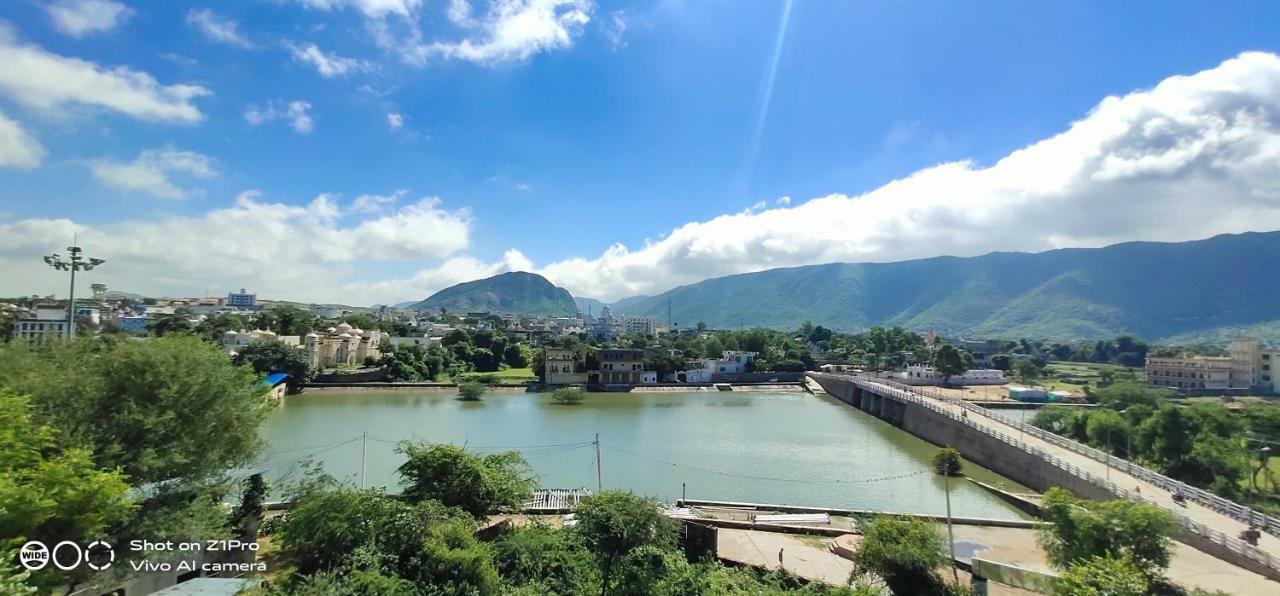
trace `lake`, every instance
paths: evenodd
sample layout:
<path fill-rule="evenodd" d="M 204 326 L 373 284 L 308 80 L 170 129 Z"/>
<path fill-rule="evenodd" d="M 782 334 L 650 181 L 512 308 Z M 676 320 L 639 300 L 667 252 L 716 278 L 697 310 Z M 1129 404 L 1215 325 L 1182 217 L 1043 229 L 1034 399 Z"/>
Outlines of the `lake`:
<path fill-rule="evenodd" d="M 599 434 L 602 478 L 605 488 L 623 488 L 669 501 L 680 498 L 683 484 L 689 498 L 742 501 L 939 514 L 945 513 L 943 479 L 929 472 L 928 460 L 936 447 L 830 397 L 798 392 L 723 392 L 715 391 L 591 394 L 578 405 L 553 405 L 548 394 L 490 393 L 480 402 L 460 402 L 454 393 L 409 390 L 371 391 L 312 390 L 288 398 L 263 427 L 267 450 L 261 459 L 270 479 L 297 478 L 308 457 L 322 464 L 328 473 L 358 483 L 363 445 L 367 484 L 399 491 L 395 470 L 404 460 L 395 450 L 396 442 L 411 440 L 457 443 L 485 453 L 505 448 L 521 451 L 539 476 L 541 486 L 552 488 L 596 488 L 595 434 Z M 952 479 L 952 510 L 958 516 L 1021 519 L 1024 515 L 964 479 Z M 1017 487 L 995 474 L 966 461 L 966 473 L 978 480 Z"/>

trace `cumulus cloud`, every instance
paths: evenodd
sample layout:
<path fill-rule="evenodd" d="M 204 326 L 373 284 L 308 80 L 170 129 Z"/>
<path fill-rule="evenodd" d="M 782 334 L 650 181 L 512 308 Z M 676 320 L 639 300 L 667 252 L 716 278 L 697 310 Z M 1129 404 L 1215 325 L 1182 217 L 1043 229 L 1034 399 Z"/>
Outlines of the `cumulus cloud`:
<path fill-rule="evenodd" d="M 9 30 L 0 28 L 0 85 L 0 93 L 29 108 L 51 112 L 70 106 L 86 106 L 115 111 L 142 120 L 195 123 L 204 117 L 191 100 L 211 94 L 205 87 L 183 84 L 161 85 L 149 74 L 124 67 L 104 68 L 94 63 L 51 53 L 36 46 L 18 42 Z"/>
<path fill-rule="evenodd" d="M 444 17 L 462 34 L 456 39 L 426 39 L 420 26 L 422 4 L 421 0 L 296 0 L 299 5 L 320 10 L 351 9 L 358 11 L 377 44 L 385 50 L 397 54 L 408 64 L 421 66 L 433 59 L 458 59 L 486 65 L 525 60 L 538 53 L 569 48 L 585 28 L 595 7 L 593 0 L 486 0 L 481 7 L 470 0 L 449 0 L 444 6 Z"/>
<path fill-rule="evenodd" d="M 47 271 L 39 256 L 64 245 L 75 233 L 86 250 L 108 263 L 90 275 L 114 287 L 156 295 L 188 295 L 248 286 L 270 297 L 366 304 L 384 300 L 376 285 L 357 281 L 363 270 L 383 262 L 442 262 L 435 275 L 442 280 L 463 278 L 477 269 L 449 262 L 449 258 L 469 245 L 470 214 L 464 209 L 446 210 L 438 198 L 426 197 L 384 214 L 364 216 L 343 208 L 339 199 L 325 194 L 302 206 L 266 201 L 256 191 L 239 195 L 230 206 L 191 216 L 171 216 L 94 226 L 67 219 L 29 219 L 7 222 L 0 218 L 0 293 L 55 292 L 64 282 Z M 404 285 L 430 284 L 424 278 Z"/>
<path fill-rule="evenodd" d="M 370 67 L 369 63 L 359 60 L 340 56 L 335 53 L 326 53 L 313 43 L 302 45 L 291 43 L 286 43 L 286 47 L 290 50 L 293 59 L 298 62 L 308 64 L 316 69 L 321 76 L 326 78 L 341 77 L 353 72 L 367 71 Z"/>
<path fill-rule="evenodd" d="M 999 250 L 1035 251 L 1070 246 L 1098 246 L 1130 240 L 1180 241 L 1231 232 L 1280 229 L 1280 75 L 1280 57 L 1267 53 L 1246 53 L 1202 73 L 1168 78 L 1152 89 L 1107 98 L 1063 132 L 1015 151 L 987 167 L 968 161 L 930 167 L 860 195 L 831 194 L 792 206 L 782 200 L 772 209 L 747 211 L 678 226 L 662 239 L 634 250 L 618 243 L 594 259 L 574 258 L 547 265 L 540 272 L 577 294 L 613 299 L 635 294 L 657 292 L 710 277 L 781 267 L 840 261 L 894 261 L 946 254 L 968 256 Z"/>
<path fill-rule="evenodd" d="M 42 145 L 16 122 L 10 119 L 4 114 L 0 112 L 0 167 L 10 167 L 22 169 L 29 169 L 38 166 L 42 160 L 46 152 Z"/>
<path fill-rule="evenodd" d="M 403 116 L 398 113 L 388 113 L 387 116 L 388 127 L 393 131 L 397 130 L 403 126 Z"/>
<path fill-rule="evenodd" d="M 177 174 L 203 179 L 210 178 L 215 174 L 212 159 L 196 152 L 165 148 L 144 150 L 131 162 L 119 162 L 101 159 L 91 161 L 87 164 L 95 178 L 105 185 L 126 191 L 146 193 L 160 198 L 179 199 L 186 197 L 187 191 L 177 186 L 171 179 L 172 175 Z"/>
<path fill-rule="evenodd" d="M 218 43 L 244 49 L 254 48 L 254 44 L 244 35 L 239 31 L 238 24 L 230 18 L 221 16 L 208 9 L 193 9 L 186 15 L 186 22 L 197 29 L 209 40 Z"/>
<path fill-rule="evenodd" d="M 255 126 L 272 120 L 283 119 L 288 121 L 291 128 L 302 135 L 314 131 L 314 122 L 309 113 L 312 104 L 304 101 L 277 102 L 271 99 L 265 106 L 249 105 L 243 115 L 248 123 Z"/>
<path fill-rule="evenodd" d="M 123 4 L 112 0 L 58 0 L 44 6 L 55 28 L 67 35 L 78 38 L 88 34 L 108 31 L 116 27 L 133 14 L 132 10 Z"/>

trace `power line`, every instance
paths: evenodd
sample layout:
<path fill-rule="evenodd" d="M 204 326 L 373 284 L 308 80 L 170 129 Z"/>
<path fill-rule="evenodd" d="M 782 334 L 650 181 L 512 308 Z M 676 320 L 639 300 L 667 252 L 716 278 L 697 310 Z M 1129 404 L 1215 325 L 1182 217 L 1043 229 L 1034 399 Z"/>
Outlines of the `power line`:
<path fill-rule="evenodd" d="M 895 480 L 925 474 L 924 470 L 909 473 L 887 476 L 852 480 L 842 479 L 805 479 L 783 478 L 737 474 L 692 466 L 667 461 L 622 449 L 608 444 L 602 444 L 607 448 L 636 457 L 671 466 L 709 474 L 742 479 L 784 482 L 814 484 L 832 483 L 837 484 L 860 484 Z"/>

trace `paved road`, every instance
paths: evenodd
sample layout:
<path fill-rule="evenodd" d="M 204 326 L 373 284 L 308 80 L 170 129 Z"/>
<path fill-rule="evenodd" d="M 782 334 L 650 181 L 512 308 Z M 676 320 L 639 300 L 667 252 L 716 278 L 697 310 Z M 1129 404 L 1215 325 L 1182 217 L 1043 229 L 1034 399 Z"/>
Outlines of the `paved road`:
<path fill-rule="evenodd" d="M 996 430 L 1006 435 L 1018 437 L 1024 442 L 1099 477 L 1107 478 L 1122 488 L 1139 491 L 1143 497 L 1179 514 L 1235 538 L 1248 527 L 1245 523 L 1218 512 L 1189 501 L 1183 507 L 1174 503 L 1170 494 L 1160 488 L 1093 459 L 1027 434 L 1020 433 L 1018 429 L 1001 421 L 972 413 L 967 416 L 969 421 L 978 425 Z M 1280 557 L 1280 538 L 1263 532 L 1258 547 L 1275 557 Z M 938 406 L 959 415 L 963 408 L 950 402 L 935 398 L 926 391 L 916 391 L 915 394 L 929 399 Z M 889 390 L 889 386 L 873 383 Z"/>
<path fill-rule="evenodd" d="M 829 552 L 822 540 L 805 540 L 786 534 L 751 530 L 719 529 L 717 533 L 717 556 L 721 559 L 755 567 L 773 570 L 779 568 L 779 550 L 783 551 L 781 566 L 790 572 L 806 579 L 834 585 L 846 585 L 853 567 L 852 562 Z"/>

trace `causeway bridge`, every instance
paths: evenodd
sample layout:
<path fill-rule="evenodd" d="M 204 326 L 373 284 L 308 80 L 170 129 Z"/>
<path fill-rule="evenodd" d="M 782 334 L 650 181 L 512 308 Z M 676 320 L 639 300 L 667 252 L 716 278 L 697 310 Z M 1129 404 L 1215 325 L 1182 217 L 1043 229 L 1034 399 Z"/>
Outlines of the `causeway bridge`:
<path fill-rule="evenodd" d="M 1079 443 L 1007 417 L 991 410 L 945 395 L 931 387 L 911 386 L 867 375 L 808 373 L 828 394 L 934 444 L 955 447 L 969 460 L 1040 492 L 1058 485 L 1081 497 L 1099 500 L 1119 498 L 1155 504 L 1173 513 L 1183 529 L 1178 540 L 1218 558 L 1280 582 L 1280 520 Z M 1251 526 L 1263 531 L 1257 547 L 1238 539 L 1239 534 Z M 1176 489 L 1186 497 L 1185 507 L 1175 504 L 1171 496 Z"/>

